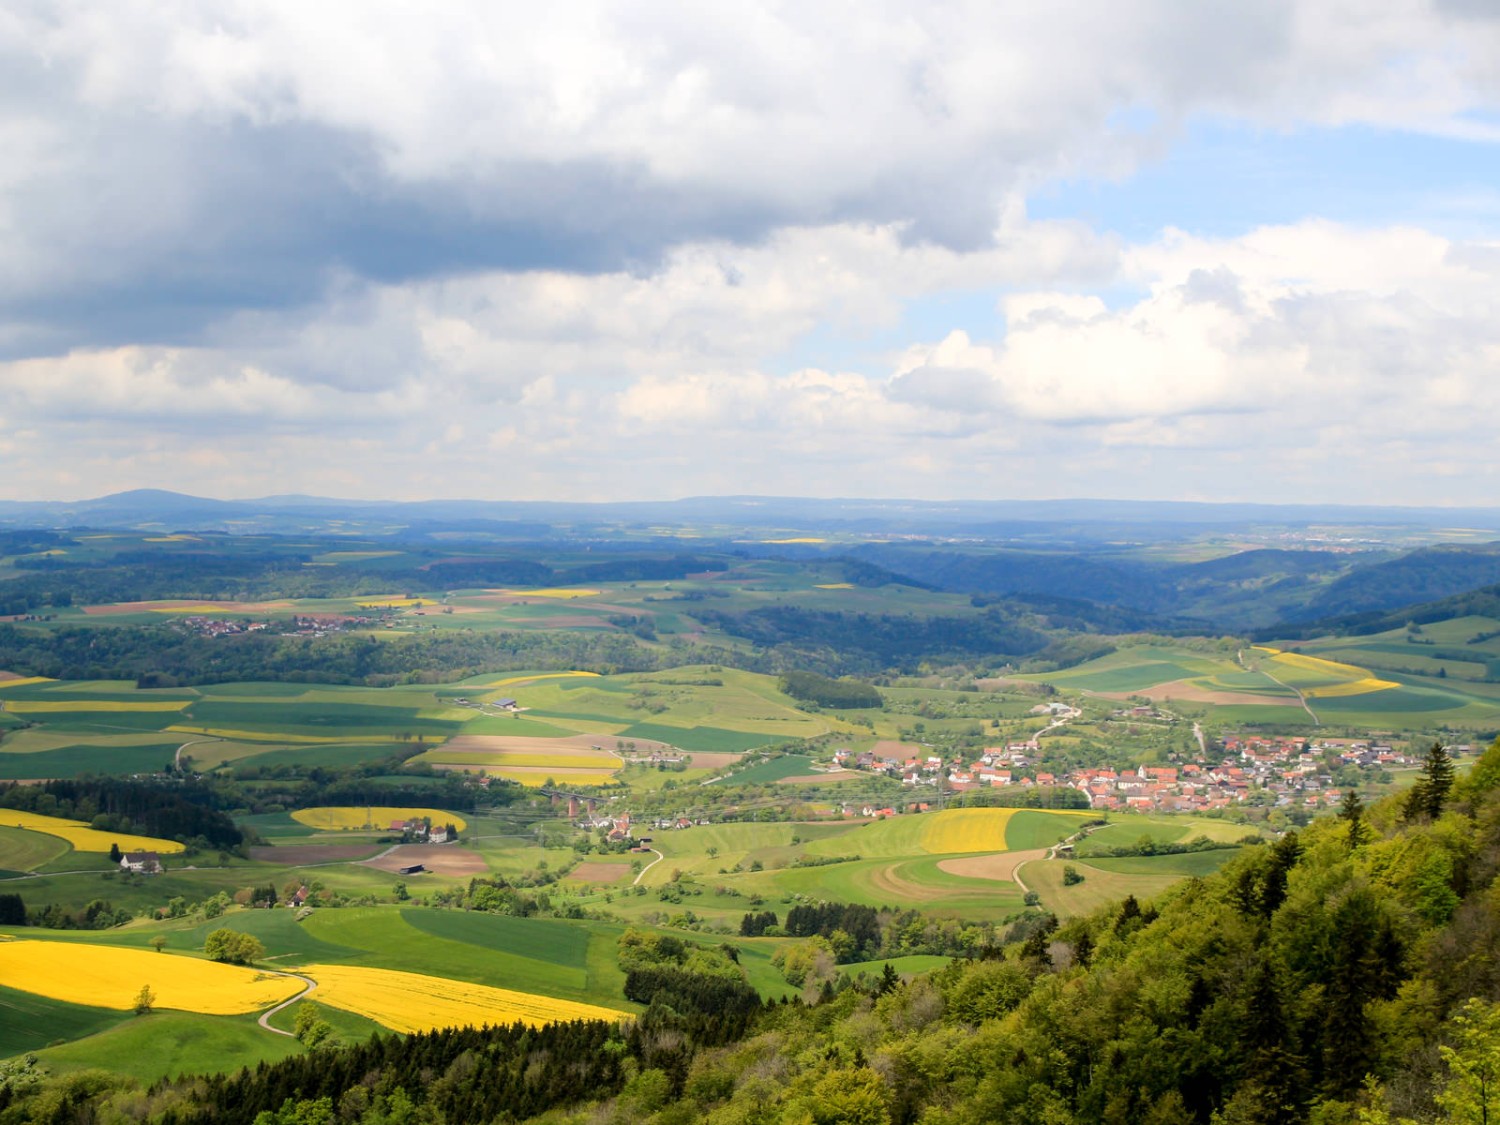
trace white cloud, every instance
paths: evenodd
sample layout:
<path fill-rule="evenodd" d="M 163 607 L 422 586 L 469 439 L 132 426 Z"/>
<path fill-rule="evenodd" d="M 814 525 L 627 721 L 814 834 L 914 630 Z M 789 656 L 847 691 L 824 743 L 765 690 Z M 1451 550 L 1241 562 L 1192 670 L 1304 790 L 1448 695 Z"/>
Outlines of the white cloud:
<path fill-rule="evenodd" d="M 1464 3 L 1182 5 L 1165 0 L 1033 6 L 962 0 L 903 7 L 574 3 L 563 7 L 220 0 L 78 6 L 39 1 L 0 13 L 0 362 L 0 468 L 12 494 L 101 491 L 122 483 L 176 485 L 186 465 L 203 491 L 588 496 L 764 491 L 906 495 L 1227 491 L 1360 500 L 1453 480 L 1454 446 L 1486 450 L 1495 409 L 1500 243 L 1452 240 L 1414 225 L 1364 228 L 1313 218 L 1216 238 L 1174 229 L 1129 246 L 1077 222 L 1028 220 L 1026 196 L 1056 177 L 1125 176 L 1204 115 L 1279 129 L 1317 123 L 1488 137 L 1500 88 L 1500 21 Z M 1473 479 L 1494 474 L 1485 452 Z"/>

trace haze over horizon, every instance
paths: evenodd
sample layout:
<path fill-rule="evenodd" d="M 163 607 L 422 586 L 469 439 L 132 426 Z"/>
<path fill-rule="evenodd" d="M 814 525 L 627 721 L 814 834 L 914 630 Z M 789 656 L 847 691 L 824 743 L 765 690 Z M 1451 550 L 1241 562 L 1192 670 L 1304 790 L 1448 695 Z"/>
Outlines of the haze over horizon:
<path fill-rule="evenodd" d="M 1011 11 L 962 2 L 869 8 L 568 4 L 543 11 L 455 5 L 123 2 L 92 10 L 34 0 L 0 18 L 0 498 L 70 500 L 147 487 L 218 496 L 600 500 L 730 495 L 953 499 L 1064 497 L 1428 506 L 1493 505 L 1500 460 L 1490 423 L 1500 415 L 1500 9 L 1463 1 L 1197 6 L 1149 0 Z"/>

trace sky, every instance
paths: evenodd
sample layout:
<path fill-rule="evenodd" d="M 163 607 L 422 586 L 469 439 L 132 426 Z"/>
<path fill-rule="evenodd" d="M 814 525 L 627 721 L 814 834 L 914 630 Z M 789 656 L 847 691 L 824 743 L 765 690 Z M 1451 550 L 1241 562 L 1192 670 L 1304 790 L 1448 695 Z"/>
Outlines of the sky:
<path fill-rule="evenodd" d="M 917 2 L 432 4 L 371 0 L 116 0 L 99 5 L 18 0 L 0 7 L 0 498 L 77 499 L 146 486 L 228 498 L 293 493 L 355 498 L 621 500 L 740 494 L 948 499 L 1055 497 L 1490 506 L 1500 494 L 1500 6 L 1483 0 Z"/>

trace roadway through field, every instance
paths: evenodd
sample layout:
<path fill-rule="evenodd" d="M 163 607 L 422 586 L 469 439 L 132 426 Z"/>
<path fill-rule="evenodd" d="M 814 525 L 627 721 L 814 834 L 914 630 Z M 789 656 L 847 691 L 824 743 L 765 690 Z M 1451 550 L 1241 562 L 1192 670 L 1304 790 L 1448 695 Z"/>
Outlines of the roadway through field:
<path fill-rule="evenodd" d="M 1255 671 L 1296 695 L 1301 705 L 1308 713 L 1315 725 L 1321 726 L 1321 721 L 1308 702 L 1302 691 L 1284 682 L 1262 668 L 1250 669 L 1244 659 L 1243 650 L 1239 650 L 1237 654 L 1240 665 L 1248 670 Z"/>
<path fill-rule="evenodd" d="M 301 992 L 269 1009 L 260 1016 L 257 1022 L 265 1029 L 274 1033 L 295 1038 L 295 1034 L 272 1026 L 268 1022 L 271 1017 L 294 1003 L 307 997 L 318 986 L 314 980 L 296 973 L 285 973 L 304 982 L 305 987 Z"/>
<path fill-rule="evenodd" d="M 1044 848 L 940 860 L 938 868 L 945 872 L 966 877 L 1002 881 L 1013 881 L 1025 894 L 1029 889 L 1019 875 L 1019 869 L 1024 863 L 1048 857 L 1048 850 Z"/>
<path fill-rule="evenodd" d="M 185 743 L 179 746 L 174 756 L 174 769 L 180 771 L 183 752 L 190 747 L 195 745 L 225 741 L 220 737 L 212 737 L 193 740 Z"/>
<path fill-rule="evenodd" d="M 665 858 L 664 854 L 653 848 L 648 850 L 650 850 L 658 857 L 647 865 L 638 873 L 633 881 L 632 885 L 637 885 L 650 869 Z"/>

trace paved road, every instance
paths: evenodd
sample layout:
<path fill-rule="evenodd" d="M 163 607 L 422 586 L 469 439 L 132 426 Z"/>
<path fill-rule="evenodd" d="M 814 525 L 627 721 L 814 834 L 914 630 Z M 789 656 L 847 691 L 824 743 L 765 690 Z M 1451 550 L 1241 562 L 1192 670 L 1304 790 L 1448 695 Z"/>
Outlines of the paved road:
<path fill-rule="evenodd" d="M 265 1029 L 274 1033 L 295 1038 L 293 1033 L 271 1026 L 269 1018 L 294 1003 L 307 997 L 318 986 L 314 980 L 296 973 L 285 973 L 304 982 L 305 987 L 301 992 L 269 1009 L 260 1016 L 257 1022 Z"/>
<path fill-rule="evenodd" d="M 637 885 L 648 871 L 654 866 L 665 858 L 664 854 L 653 848 L 648 850 L 650 850 L 658 857 L 643 868 L 637 875 L 633 881 L 632 885 Z"/>
<path fill-rule="evenodd" d="M 1303 692 L 1279 679 L 1262 668 L 1257 668 L 1256 671 L 1296 695 L 1301 705 L 1308 713 L 1315 725 L 1320 726 L 1321 721 L 1316 713 L 1309 704 Z M 1249 670 L 1245 663 L 1242 649 L 1237 655 L 1241 665 Z"/>
<path fill-rule="evenodd" d="M 191 746 L 208 743 L 224 741 L 222 737 L 212 737 L 193 740 L 185 743 L 179 746 L 174 756 L 174 768 L 180 771 L 181 767 L 181 758 L 184 750 Z"/>

